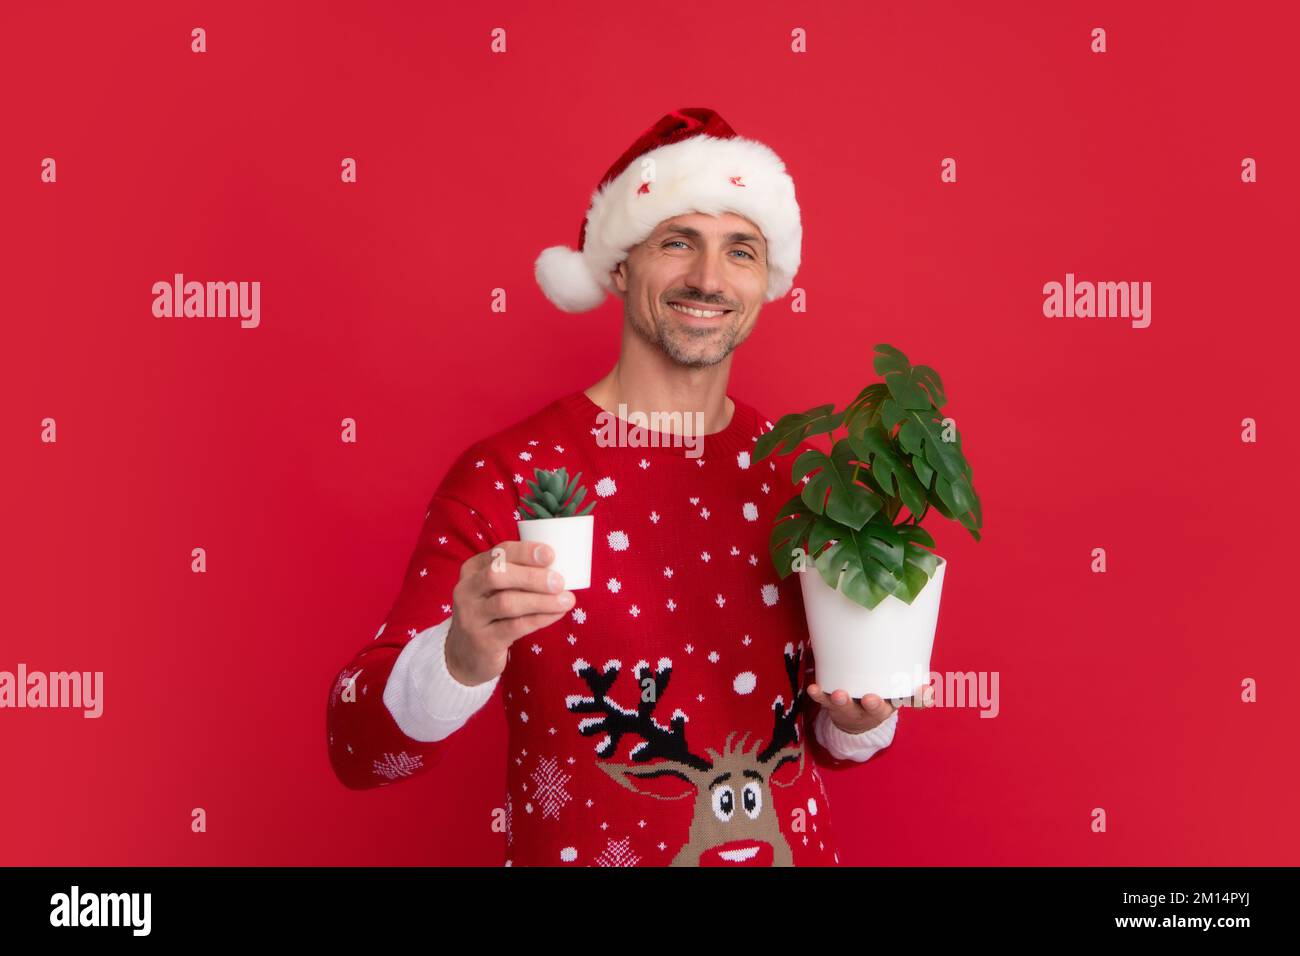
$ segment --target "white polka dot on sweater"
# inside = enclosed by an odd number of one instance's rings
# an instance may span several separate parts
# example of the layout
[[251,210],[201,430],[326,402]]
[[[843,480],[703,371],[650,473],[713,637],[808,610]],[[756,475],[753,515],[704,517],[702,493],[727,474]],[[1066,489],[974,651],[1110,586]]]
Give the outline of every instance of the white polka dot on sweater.
[[577,851],[575,847],[571,846],[567,846],[562,849],[560,853],[561,860],[565,862],[573,862],[577,857]]
[[779,592],[776,586],[770,583],[762,586],[762,597],[763,601],[766,606],[774,606],[778,601]]
[[619,530],[608,533],[607,540],[610,548],[615,551],[627,551],[630,542],[627,535],[624,531]]
[[737,456],[737,460],[738,466],[742,469],[748,469],[750,465],[750,455],[748,451],[740,451]]
[[612,478],[608,477],[603,477],[595,484],[595,490],[597,495],[603,498],[613,495],[617,490],[616,484]]
[[751,671],[747,671],[737,674],[733,681],[733,688],[737,694],[744,695],[751,693],[755,689],[757,680],[756,675]]
[[743,506],[742,511],[744,518],[748,521],[752,522],[758,520],[759,514],[757,507],[753,502],[746,502]]

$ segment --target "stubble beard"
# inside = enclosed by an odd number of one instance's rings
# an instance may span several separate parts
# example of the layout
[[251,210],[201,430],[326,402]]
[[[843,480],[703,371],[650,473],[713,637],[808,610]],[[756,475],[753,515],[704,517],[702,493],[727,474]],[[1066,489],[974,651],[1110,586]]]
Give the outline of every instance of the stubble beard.
[[[676,364],[691,368],[706,368],[717,364],[727,357],[738,344],[740,317],[733,311],[733,318],[726,327],[716,328],[696,329],[675,324],[668,320],[662,324],[642,319],[629,304],[625,310],[633,328],[641,338],[649,344],[655,346]],[[701,342],[712,342],[711,346],[703,350],[694,345]]]

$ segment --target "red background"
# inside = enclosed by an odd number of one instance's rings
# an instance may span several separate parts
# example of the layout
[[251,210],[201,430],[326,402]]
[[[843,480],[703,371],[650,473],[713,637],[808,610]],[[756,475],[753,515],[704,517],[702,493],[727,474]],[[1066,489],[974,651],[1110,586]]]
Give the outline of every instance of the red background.
[[[432,777],[363,793],[344,790],[326,763],[324,703],[333,675],[386,618],[434,486],[461,448],[604,374],[615,360],[621,316],[615,301],[580,317],[555,312],[532,280],[541,248],[573,241],[597,178],[639,132],[672,107],[706,105],[782,154],[795,178],[805,223],[802,315],[773,302],[736,356],[730,389],[770,416],[849,399],[870,379],[870,345],[887,340],[943,374],[984,506],[986,539],[977,545],[955,523],[927,522],[951,562],[933,668],[1000,672],[1001,714],[983,720],[973,708],[904,714],[888,760],[826,775],[845,864],[1296,864],[1300,842],[1296,813],[1297,653],[1293,606],[1294,355],[1296,16],[1284,5],[1127,4],[792,3],[375,5],[5,3],[0,19],[5,325],[0,423],[5,538],[0,669],[105,671],[104,712],[0,710],[0,864],[499,864],[503,837],[489,828],[505,784],[501,708],[470,728]],[[151,284],[178,271],[193,279],[262,282],[262,322],[153,318]],[[1091,280],[1152,282],[1152,324],[1043,317],[1041,286],[1068,273]],[[340,183],[342,157],[358,159],[359,183]],[[58,184],[39,182],[43,157],[58,160]],[[208,53],[190,53],[192,27],[207,28]],[[940,183],[939,162],[957,158],[958,183]],[[358,444],[339,441],[342,418],[358,420]],[[508,30],[508,53],[489,52],[492,28]],[[1092,548],[1108,550],[1108,573],[1089,572]],[[1259,421],[1258,444],[1239,440],[1243,417]],[[808,30],[808,54],[789,52],[793,28]],[[1089,52],[1094,26],[1108,30],[1108,53]],[[208,573],[190,572],[191,548],[207,549]],[[44,417],[57,419],[57,445],[38,440]],[[1244,677],[1259,681],[1258,703],[1239,701]],[[207,809],[208,832],[190,832],[191,808]],[[1240,182],[1244,156],[1258,160],[1259,182]],[[490,312],[492,289],[507,289],[509,312]],[[1107,810],[1107,833],[1089,829],[1093,807]]]

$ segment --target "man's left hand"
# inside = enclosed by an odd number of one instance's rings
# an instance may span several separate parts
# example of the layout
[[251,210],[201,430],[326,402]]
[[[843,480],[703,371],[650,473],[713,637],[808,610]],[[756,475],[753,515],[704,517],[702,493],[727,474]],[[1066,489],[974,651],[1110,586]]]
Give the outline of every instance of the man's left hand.
[[[809,697],[827,709],[835,726],[845,733],[854,734],[861,733],[875,728],[894,713],[896,708],[891,702],[873,694],[867,694],[859,699],[852,698],[844,690],[837,690],[828,695],[815,682],[807,686],[806,691]],[[926,684],[917,688],[912,698],[901,698],[900,703],[919,702],[921,707],[932,707],[934,700],[934,691],[932,685]]]

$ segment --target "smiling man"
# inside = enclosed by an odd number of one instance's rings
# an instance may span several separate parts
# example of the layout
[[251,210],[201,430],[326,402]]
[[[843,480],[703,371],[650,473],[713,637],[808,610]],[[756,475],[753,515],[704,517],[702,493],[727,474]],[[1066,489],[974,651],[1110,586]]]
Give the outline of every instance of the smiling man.
[[[466,448],[435,491],[398,597],[375,638],[337,675],[328,699],[328,749],[338,779],[353,789],[381,786],[425,774],[500,685],[508,732],[506,798],[482,818],[504,834],[506,865],[833,865],[839,862],[821,769],[857,767],[891,743],[899,716],[891,702],[818,689],[797,579],[780,580],[768,555],[768,532],[790,489],[788,470],[754,464],[750,450],[772,422],[726,390],[732,357],[755,328],[762,305],[787,294],[799,265],[802,230],[792,180],[771,148],[736,134],[713,110],[689,108],[663,116],[613,164],[593,194],[575,249],[550,247],[536,261],[537,280],[550,301],[565,312],[589,311],[613,294],[623,301],[620,356],[603,379]],[[580,471],[596,499],[592,587],[571,592],[552,570],[550,548],[519,542],[517,503],[534,468]],[[700,415],[704,454],[687,457],[670,439],[608,447],[598,422],[618,408],[647,416]]]
[[[633,330],[676,365],[689,368],[709,368],[723,361],[753,331],[766,288],[766,243],[752,222],[728,212],[719,217],[691,213],[663,222],[646,241],[638,245],[618,267],[616,285],[626,304],[624,315]],[[725,248],[727,263],[703,251]]]

